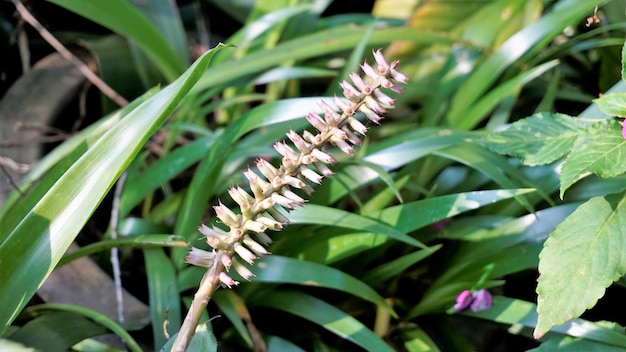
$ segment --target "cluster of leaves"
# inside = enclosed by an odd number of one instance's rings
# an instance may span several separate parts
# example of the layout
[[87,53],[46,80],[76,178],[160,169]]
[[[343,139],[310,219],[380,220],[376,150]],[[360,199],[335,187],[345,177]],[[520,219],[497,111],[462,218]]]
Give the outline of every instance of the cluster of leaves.
[[[540,273],[537,290],[539,319],[535,331],[535,337],[540,338],[551,328],[579,316],[587,309],[593,307],[604,294],[605,289],[626,274],[626,262],[624,258],[624,239],[626,235],[626,184],[622,176],[626,171],[626,123],[613,117],[626,118],[626,94],[613,92],[596,99],[599,108],[606,116],[594,114],[595,118],[575,117],[560,114],[540,113],[512,124],[506,131],[489,136],[484,144],[497,152],[518,157],[524,165],[534,166],[557,163],[560,168],[560,198],[576,182],[593,174],[603,179],[613,178],[622,183],[621,187],[600,188],[604,180],[594,179],[589,186],[596,188],[597,194],[587,200],[559,224],[546,241],[540,257],[539,269]],[[622,52],[622,86],[626,79],[626,44]],[[564,162],[557,162],[564,157]]]
[[[256,276],[233,290],[217,291],[206,317],[208,328],[193,341],[215,350],[217,341],[226,347],[250,349],[262,335],[269,350],[320,350],[358,346],[372,350],[487,350],[506,336],[505,326],[516,324],[532,348],[531,328],[540,333],[577,315],[601,296],[602,290],[622,274],[620,242],[607,234],[623,232],[623,176],[606,180],[582,175],[616,176],[624,170],[610,146],[623,146],[617,120],[591,121],[600,112],[594,107],[575,118],[543,113],[514,124],[504,133],[490,133],[525,115],[586,104],[620,78],[610,73],[623,42],[623,11],[619,2],[512,0],[458,4],[443,0],[426,2],[410,12],[376,2],[372,14],[326,14],[332,1],[292,1],[260,0],[252,3],[211,1],[242,24],[223,41],[236,47],[216,46],[183,72],[190,61],[181,14],[192,13],[195,3],[178,8],[169,0],[151,2],[50,0],[118,34],[83,41],[99,57],[101,77],[131,98],[130,88],[143,90],[159,82],[169,83],[163,90],[152,89],[119,111],[105,101],[102,108],[112,112],[60,145],[33,169],[0,211],[0,297],[0,329],[6,338],[36,346],[51,347],[51,339],[34,340],[41,328],[53,329],[75,313],[122,336],[131,349],[139,349],[128,332],[142,324],[128,321],[123,328],[100,314],[49,304],[25,307],[54,267],[82,256],[120,246],[141,248],[125,256],[144,256],[154,349],[168,345],[163,326],[174,335],[204,269],[185,266],[186,244],[201,246],[197,225],[216,221],[206,209],[226,198],[228,187],[242,182],[241,172],[256,159],[280,157],[270,147],[290,129],[303,129],[308,112],[320,113],[317,98],[301,98],[322,91],[329,102],[338,85],[373,48],[386,47],[386,58],[400,61],[411,82],[382,127],[371,127],[368,138],[355,157],[338,160],[332,177],[317,189],[309,203],[289,214],[290,225],[276,236],[269,255],[250,269]],[[128,176],[119,197],[120,239],[106,238],[62,257],[123,172]],[[580,343],[626,348],[626,334],[616,325],[576,320],[552,329],[539,348]],[[491,310],[446,315],[459,293],[469,289],[490,289],[496,294]],[[533,298],[511,288],[517,276],[534,275],[538,266],[541,272],[538,325]],[[57,334],[55,349],[63,350],[102,331],[85,322],[83,335]],[[570,275],[589,269],[590,282],[579,282],[560,275],[555,261],[577,260],[565,269]],[[562,317],[546,309],[559,308],[550,302],[567,289],[569,306]],[[593,29],[583,25],[598,4],[601,24]],[[580,249],[597,238],[608,239],[584,254],[591,260],[583,264]],[[611,223],[612,227],[580,235],[582,218],[586,227]],[[597,79],[592,87],[580,77],[588,73]],[[550,253],[565,246],[573,247],[572,253]],[[500,153],[522,157],[522,166]],[[593,213],[593,222],[587,221],[579,212]],[[568,153],[562,168],[554,163]],[[532,279],[524,289],[534,291]]]

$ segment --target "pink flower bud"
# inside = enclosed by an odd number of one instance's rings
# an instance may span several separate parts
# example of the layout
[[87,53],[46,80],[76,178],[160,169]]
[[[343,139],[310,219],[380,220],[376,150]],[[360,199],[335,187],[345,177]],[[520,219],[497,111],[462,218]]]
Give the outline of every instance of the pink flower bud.
[[471,305],[471,304],[473,300],[472,294],[470,290],[463,290],[456,298],[456,303],[453,308],[455,312],[460,312],[464,310]]
[[232,286],[236,286],[240,283],[232,279],[229,275],[224,272],[221,272],[219,276],[220,282],[225,286],[229,288],[232,288]]
[[190,252],[186,255],[185,261],[190,264],[202,267],[209,268],[212,266],[215,258],[215,253],[208,251],[192,247]]
[[343,95],[351,101],[356,103],[360,101],[362,97],[362,94],[348,82],[344,80],[344,81],[340,83],[341,88],[342,87],[343,91]]
[[378,78],[379,75],[378,74],[367,62],[364,62],[361,66],[362,69],[365,74],[369,77],[374,80]]
[[394,99],[391,98],[379,89],[376,89],[374,92],[375,97],[377,98],[379,102],[389,107],[393,107],[394,103]]
[[312,112],[310,112],[306,117],[307,121],[316,129],[321,132],[327,131],[328,127],[324,121],[316,114]]
[[379,49],[373,53],[374,58],[378,65],[377,72],[378,70],[379,75],[385,76],[388,74],[389,70],[389,66],[384,57],[380,49]]
[[372,88],[367,85],[357,73],[353,72],[349,75],[349,76],[358,89],[362,94],[367,95],[371,94],[372,90]]

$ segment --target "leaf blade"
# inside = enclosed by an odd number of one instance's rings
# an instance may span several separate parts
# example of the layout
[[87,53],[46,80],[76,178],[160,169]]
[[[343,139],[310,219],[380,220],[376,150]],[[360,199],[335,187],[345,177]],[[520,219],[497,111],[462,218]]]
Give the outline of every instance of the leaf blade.
[[[539,296],[537,309],[539,316],[534,335],[538,337],[546,333],[549,329],[581,314],[603,296],[606,288],[626,272],[626,241],[626,193],[598,197],[594,197],[582,205],[556,228],[546,241],[540,256],[538,285],[537,290]],[[576,232],[576,236],[570,235]]]

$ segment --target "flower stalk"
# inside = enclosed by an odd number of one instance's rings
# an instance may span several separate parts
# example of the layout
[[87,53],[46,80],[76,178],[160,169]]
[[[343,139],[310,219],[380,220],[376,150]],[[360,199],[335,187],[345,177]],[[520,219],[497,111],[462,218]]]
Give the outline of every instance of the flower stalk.
[[337,162],[328,151],[335,146],[348,155],[354,154],[354,147],[361,144],[368,128],[356,118],[359,112],[375,124],[379,124],[387,109],[393,108],[394,100],[380,89],[384,88],[401,94],[404,89],[402,85],[408,83],[408,77],[397,70],[398,61],[388,63],[379,49],[373,55],[376,62],[376,69],[365,62],[361,65],[365,78],[355,73],[350,74],[351,83],[345,80],[340,83],[346,100],[335,97],[334,107],[324,102],[319,103],[324,116],[310,113],[305,117],[317,131],[316,135],[305,130],[301,135],[292,130],[286,134],[292,145],[282,141],[276,143],[273,148],[282,156],[281,165],[277,168],[263,158],[256,161],[257,172],[250,169],[243,173],[248,181],[248,191],[240,187],[233,187],[228,192],[233,201],[240,207],[235,212],[220,202],[214,209],[217,217],[227,229],[216,226],[201,225],[198,230],[205,238],[212,251],[192,248],[186,259],[188,263],[207,268],[191,306],[173,346],[173,351],[186,351],[200,318],[215,290],[220,286],[230,288],[239,284],[227,274],[232,268],[247,281],[255,275],[247,268],[258,258],[270,253],[265,249],[272,241],[265,231],[279,231],[290,222],[284,213],[304,205],[306,200],[297,193],[303,192],[309,195],[313,192],[312,184],[320,184],[323,178],[334,174],[328,166]]

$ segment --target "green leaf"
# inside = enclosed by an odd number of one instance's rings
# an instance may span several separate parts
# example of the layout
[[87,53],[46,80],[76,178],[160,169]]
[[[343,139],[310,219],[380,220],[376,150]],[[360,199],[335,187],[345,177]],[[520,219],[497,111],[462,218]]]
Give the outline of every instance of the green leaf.
[[167,182],[198,161],[207,153],[211,146],[214,138],[213,136],[208,136],[194,141],[171,152],[148,166],[140,173],[130,173],[125,184],[120,203],[120,214],[126,214],[129,212],[152,192]]
[[12,341],[20,342],[41,351],[69,351],[73,345],[87,338],[108,333],[108,329],[84,317],[74,313],[58,311],[56,312],[47,312],[26,323],[25,325],[9,336]]
[[576,139],[588,124],[581,120],[563,114],[539,113],[514,123],[506,130],[502,132],[489,134],[485,139],[479,143],[498,153],[517,157],[526,165],[533,166],[551,163],[562,157],[570,151]]
[[312,322],[321,326],[340,337],[356,344],[366,350],[383,352],[386,351],[393,352],[392,348],[359,321],[331,305],[311,296],[296,292],[274,290],[266,294],[255,298],[255,305],[268,307],[287,312]]
[[569,187],[588,173],[592,173],[603,178],[614,177],[623,174],[626,170],[626,141],[621,134],[622,127],[619,121],[613,120],[602,120],[585,129],[576,141],[571,152],[563,164],[560,177],[561,181],[560,195],[562,199],[564,193]]
[[[46,322],[38,327],[28,332],[24,330],[24,337],[30,341],[36,336],[42,340],[40,341],[44,344],[43,351],[54,350],[71,350],[68,348],[56,348],[51,345],[55,342],[65,343],[64,340],[75,338],[79,334],[83,335],[88,333],[88,337],[98,335],[102,333],[94,334],[95,328],[101,331],[103,327],[105,332],[112,332],[119,336],[126,344],[130,351],[137,352],[143,350],[128,332],[116,322],[99,312],[87,308],[66,304],[61,304],[49,303],[29,307],[24,310],[24,316],[32,316],[46,317]],[[52,313],[64,313],[61,316],[55,315],[47,317],[46,316]],[[92,331],[90,334],[83,328]],[[49,336],[41,336],[45,334]]]
[[[170,329],[177,329],[182,323],[180,317],[182,316],[175,271],[174,266],[168,257],[161,248],[147,248],[143,250],[145,262],[149,294],[152,329],[155,349],[162,346],[168,341],[164,334],[164,329],[166,320]],[[172,334],[172,331],[167,332]]]
[[[202,323],[198,325],[190,343],[188,347],[188,351],[217,352],[218,348],[218,344],[216,338],[213,333],[208,326],[209,322],[205,323]],[[173,345],[178,333],[175,333],[168,341],[160,350],[160,352],[171,352]]]
[[386,224],[373,219],[334,208],[311,204],[308,204],[289,213],[289,218],[292,223],[299,223],[316,224],[330,226],[334,226],[382,234],[395,239],[424,249],[427,248],[424,244]]
[[[530,302],[499,296],[494,296],[492,308],[475,313],[470,311],[464,311],[463,315],[484,319],[510,325],[514,325],[533,328],[537,322],[536,306]],[[609,326],[605,323],[594,323],[581,319],[572,319],[565,324],[555,327],[548,336],[553,336],[553,334],[566,335],[583,338],[587,340],[602,343],[608,345],[626,348],[626,335],[621,327],[617,326]]]
[[626,117],[626,93],[609,93],[611,94],[606,94],[597,99],[594,99],[593,102],[597,103],[601,111],[609,115],[621,117]]
[[118,247],[142,248],[159,247],[169,247],[188,248],[188,243],[182,240],[182,237],[171,235],[150,234],[148,235],[137,235],[120,237],[114,240],[102,240],[82,247],[63,256],[56,267],[59,267],[81,257]]
[[518,92],[522,86],[536,78],[555,66],[559,63],[555,60],[524,71],[508,81],[502,83],[495,88],[486,93],[485,96],[477,100],[468,110],[464,112],[463,118],[455,123],[452,127],[463,130],[471,129],[481,122],[496,106]]
[[[233,290],[218,290],[213,294],[212,299],[219,307],[221,311],[229,320],[244,341],[244,342],[249,349],[253,349],[253,342],[249,332],[245,325],[244,320],[248,322],[252,319],[243,299]],[[195,281],[197,286],[197,281]]]
[[4,306],[0,313],[0,333],[3,333],[55,266],[113,184],[149,138],[169,116],[204,71],[216,50],[212,50],[206,53],[177,80],[134,110],[105,134],[67,170],[41,199],[26,214],[16,226],[7,230],[8,235],[2,239],[0,247],[0,297],[3,297]]
[[608,345],[600,342],[592,341],[582,338],[563,336],[557,336],[549,338],[538,347],[528,351],[529,352],[557,352],[561,351],[565,352],[574,351],[597,352],[626,352],[626,348]]
[[416,325],[414,326],[410,325],[401,328],[401,338],[406,351],[411,352],[439,352],[441,351],[437,345],[427,333],[421,328]]
[[[464,212],[471,211],[502,200],[528,193],[534,191],[529,189],[520,189],[518,190],[503,190],[479,191],[448,195],[411,202],[391,207],[368,214],[367,217],[389,224],[399,231],[408,233],[445,219],[453,217]],[[325,263],[331,263],[369,249],[377,247],[388,242],[389,238],[380,234],[369,232],[342,232],[338,234],[329,229],[323,233],[316,233],[314,238],[305,233],[298,232],[292,234],[291,238],[297,238],[297,243],[291,243],[286,251],[292,256]],[[283,237],[274,245],[274,249],[291,240]],[[423,251],[429,252],[437,248],[428,248]]]
[[582,205],[559,225],[546,241],[540,256],[538,287],[538,308],[539,318],[534,335],[540,337],[553,327],[578,316],[591,307],[603,296],[606,288],[626,273],[626,193],[593,198]]
[[183,71],[184,67],[182,62],[172,47],[159,32],[156,26],[127,1],[123,0],[91,1],[73,0],[49,0],[52,2],[99,24],[123,36],[133,40],[148,56],[163,73],[168,80],[172,81]]
[[361,281],[343,272],[328,266],[276,255],[271,255],[259,261],[252,269],[256,276],[251,281],[256,282],[291,283],[310,286],[331,288],[342,291],[371,302],[386,309],[396,318],[397,315],[385,300],[369,286]]
[[[317,57],[347,49],[352,49],[359,43],[367,32],[369,27],[358,27],[350,24],[344,26],[316,32],[289,40],[269,49],[255,52],[234,61],[227,62],[208,70],[193,91],[201,91],[224,83],[231,82],[241,77],[263,71],[291,60],[302,60]],[[399,28],[390,28],[374,29],[368,42],[369,45],[382,45],[398,40],[405,40],[417,43],[440,44],[454,44],[456,39],[447,35],[405,27]]]
[[515,61],[528,54],[543,47],[555,37],[560,34],[565,27],[575,24],[578,20],[583,18],[600,2],[593,0],[580,0],[576,1],[559,1],[552,7],[551,12],[545,15],[538,21],[521,30],[507,40],[472,73],[455,94],[451,103],[450,110],[447,117],[453,127],[464,119],[465,114],[489,88],[497,80],[501,73],[511,66]]

